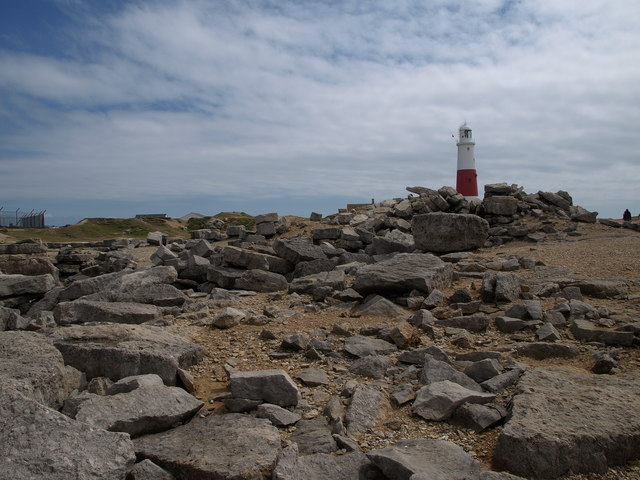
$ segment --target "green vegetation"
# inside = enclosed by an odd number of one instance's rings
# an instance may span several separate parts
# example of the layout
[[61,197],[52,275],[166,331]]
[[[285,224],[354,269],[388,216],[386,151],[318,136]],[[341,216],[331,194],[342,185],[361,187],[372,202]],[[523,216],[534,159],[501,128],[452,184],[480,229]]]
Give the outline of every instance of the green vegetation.
[[39,238],[45,241],[57,242],[74,241],[92,241],[110,238],[145,238],[150,231],[162,231],[172,237],[180,237],[187,238],[188,236],[183,223],[177,220],[165,218],[124,219],[120,218],[89,218],[70,226],[58,228],[34,229],[11,228],[3,233],[17,240],[28,238]]

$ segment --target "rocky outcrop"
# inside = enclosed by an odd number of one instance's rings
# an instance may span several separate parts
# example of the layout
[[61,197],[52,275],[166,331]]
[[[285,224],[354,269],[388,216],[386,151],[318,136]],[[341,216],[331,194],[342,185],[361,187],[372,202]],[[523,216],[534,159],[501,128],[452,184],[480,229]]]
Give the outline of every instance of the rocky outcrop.
[[397,294],[406,293],[415,290],[429,294],[433,289],[445,287],[451,283],[453,271],[451,265],[430,254],[399,254],[390,259],[381,261],[371,265],[364,266],[358,269],[353,287],[358,293],[365,295],[370,293],[387,294]]
[[189,423],[166,432],[140,437],[134,441],[136,454],[139,458],[152,460],[156,464],[177,476],[185,478],[256,479],[269,477],[274,469],[281,447],[280,436],[277,429],[267,420],[239,414],[227,414],[223,415],[210,415],[204,418],[197,417]]
[[411,227],[417,249],[429,252],[445,253],[472,250],[482,247],[487,240],[489,228],[489,224],[483,219],[475,215],[465,214],[431,213],[413,216]]
[[538,478],[555,478],[571,471],[575,473],[605,472],[609,466],[622,464],[630,460],[640,458],[640,410],[638,402],[640,396],[639,377],[637,373],[615,377],[592,375],[558,367],[532,370],[525,374],[519,385],[519,393],[514,397],[512,414],[499,437],[495,453],[495,461],[498,466],[516,474]]
[[21,394],[1,383],[0,386],[0,456],[3,460],[0,464],[0,478],[27,480],[38,478],[45,478],[53,480],[66,480],[73,478],[111,479],[124,477],[135,462],[135,455],[133,445],[127,434],[110,432],[76,421]]

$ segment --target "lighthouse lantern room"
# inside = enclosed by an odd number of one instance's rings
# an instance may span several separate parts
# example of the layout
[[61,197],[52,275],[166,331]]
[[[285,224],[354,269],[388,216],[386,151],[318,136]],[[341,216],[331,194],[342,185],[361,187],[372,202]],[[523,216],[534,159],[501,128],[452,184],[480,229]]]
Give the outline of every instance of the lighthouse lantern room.
[[456,190],[466,198],[474,198],[478,196],[477,183],[477,177],[474,154],[475,141],[473,140],[471,127],[465,122],[459,129],[459,140],[456,144],[458,148],[457,169],[457,175]]

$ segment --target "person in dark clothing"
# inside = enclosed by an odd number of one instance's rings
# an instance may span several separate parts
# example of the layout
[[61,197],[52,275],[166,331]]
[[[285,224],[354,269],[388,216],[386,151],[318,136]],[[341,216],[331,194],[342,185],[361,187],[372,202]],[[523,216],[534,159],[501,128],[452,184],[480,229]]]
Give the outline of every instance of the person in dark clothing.
[[626,221],[631,221],[632,216],[631,215],[630,211],[627,209],[626,208],[623,214],[623,220]]

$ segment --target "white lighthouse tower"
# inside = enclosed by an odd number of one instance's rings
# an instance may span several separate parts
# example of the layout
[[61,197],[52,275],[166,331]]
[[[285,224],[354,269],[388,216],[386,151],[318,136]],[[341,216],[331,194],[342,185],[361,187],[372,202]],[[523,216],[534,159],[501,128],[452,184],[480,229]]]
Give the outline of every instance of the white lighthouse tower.
[[456,190],[466,198],[472,198],[477,197],[478,193],[477,184],[477,177],[474,154],[475,141],[473,140],[471,127],[465,122],[459,129],[459,140],[456,144],[458,148],[457,165],[457,175]]

